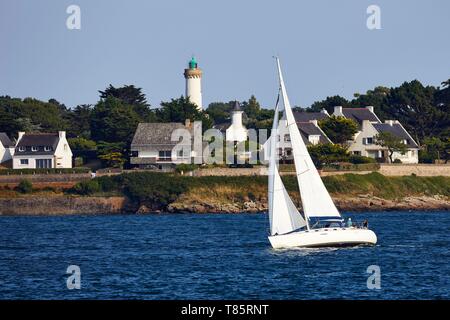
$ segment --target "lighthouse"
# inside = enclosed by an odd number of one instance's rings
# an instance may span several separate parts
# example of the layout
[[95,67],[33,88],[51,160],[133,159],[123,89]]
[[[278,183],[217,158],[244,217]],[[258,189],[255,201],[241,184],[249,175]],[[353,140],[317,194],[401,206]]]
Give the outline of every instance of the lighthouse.
[[241,110],[239,102],[235,101],[234,107],[232,111],[231,118],[231,124],[226,130],[226,141],[241,142],[246,141],[248,132],[246,127],[243,125],[242,121],[242,117],[243,111]]
[[188,68],[184,70],[184,76],[186,80],[186,97],[189,97],[190,101],[195,104],[199,110],[202,110],[202,98],[201,85],[202,71],[199,67],[195,57],[192,57],[188,65]]

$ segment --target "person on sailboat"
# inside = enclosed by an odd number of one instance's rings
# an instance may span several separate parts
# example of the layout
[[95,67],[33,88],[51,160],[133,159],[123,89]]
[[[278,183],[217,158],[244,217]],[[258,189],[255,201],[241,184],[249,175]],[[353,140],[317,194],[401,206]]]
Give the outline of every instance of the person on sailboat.
[[347,227],[352,227],[352,221],[350,217],[349,217],[347,221]]
[[368,221],[366,218],[363,222],[363,228],[368,229]]

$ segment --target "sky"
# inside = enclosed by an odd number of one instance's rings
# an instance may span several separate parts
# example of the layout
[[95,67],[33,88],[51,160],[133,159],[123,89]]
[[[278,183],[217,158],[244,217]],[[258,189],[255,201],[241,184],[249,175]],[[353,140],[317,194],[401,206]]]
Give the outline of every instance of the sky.
[[[438,86],[443,81],[450,78],[450,43],[448,35],[450,28],[450,1],[446,0],[339,0],[292,1],[284,0],[166,0],[162,1],[126,0],[0,0],[0,94],[23,98],[32,97],[44,100],[54,98],[70,107],[80,104],[95,104],[99,98],[98,90],[103,90],[110,84],[117,86],[132,84],[142,88],[152,106],[184,94],[185,86],[183,70],[194,53],[203,72],[202,88],[204,106],[216,101],[247,100],[253,93],[264,107],[273,108],[278,88],[274,54],[280,57],[291,104],[306,107],[329,96],[336,95],[352,98],[354,93],[363,93],[379,85],[391,87],[416,78],[426,85]],[[74,4],[79,6],[81,11],[81,30],[71,30],[66,27],[67,7]],[[381,29],[370,30],[367,26],[367,7],[374,4],[380,7]]]

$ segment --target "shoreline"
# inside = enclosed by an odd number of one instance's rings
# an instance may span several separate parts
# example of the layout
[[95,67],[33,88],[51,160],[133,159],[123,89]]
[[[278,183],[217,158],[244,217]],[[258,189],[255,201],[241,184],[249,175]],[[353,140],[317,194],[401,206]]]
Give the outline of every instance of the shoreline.
[[[137,205],[124,196],[101,197],[97,196],[85,197],[61,195],[54,195],[45,197],[37,195],[12,198],[0,198],[0,216],[59,216],[82,215],[125,215],[134,214],[138,215],[149,214],[172,213],[181,214],[185,213],[194,214],[253,214],[267,211],[267,203],[263,201],[245,201],[219,204],[203,203],[181,199],[169,205],[165,208],[156,210],[148,208],[144,205]],[[443,196],[412,196],[397,200],[384,199],[377,197],[360,195],[351,197],[333,196],[333,200],[340,211],[351,212],[396,211],[442,211],[450,210],[450,200]]]

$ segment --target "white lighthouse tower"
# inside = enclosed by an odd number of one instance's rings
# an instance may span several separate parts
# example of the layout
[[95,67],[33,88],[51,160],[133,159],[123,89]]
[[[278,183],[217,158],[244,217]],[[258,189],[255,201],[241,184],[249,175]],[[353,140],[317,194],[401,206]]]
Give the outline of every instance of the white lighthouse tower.
[[189,97],[191,102],[197,105],[198,110],[202,110],[202,98],[201,85],[202,71],[199,67],[195,58],[193,56],[188,65],[188,68],[184,70],[184,76],[186,80],[186,97]]
[[232,111],[231,120],[231,124],[226,130],[226,141],[241,142],[246,141],[247,139],[247,132],[248,134],[247,128],[243,125],[242,121],[242,117],[243,111],[241,110],[239,102],[236,101],[234,107]]

